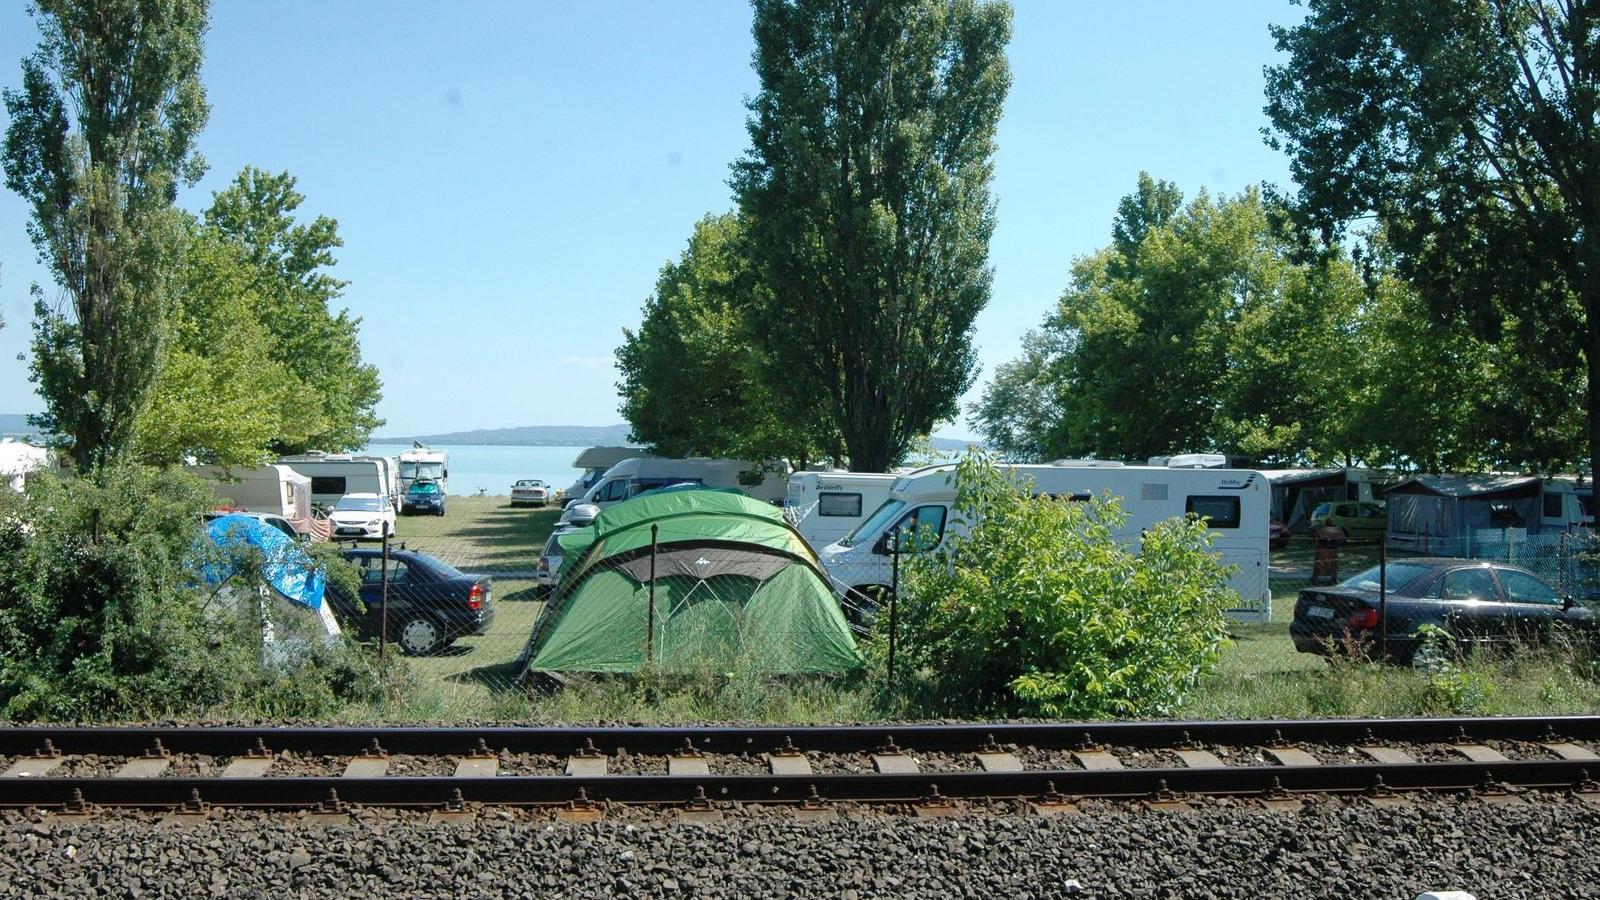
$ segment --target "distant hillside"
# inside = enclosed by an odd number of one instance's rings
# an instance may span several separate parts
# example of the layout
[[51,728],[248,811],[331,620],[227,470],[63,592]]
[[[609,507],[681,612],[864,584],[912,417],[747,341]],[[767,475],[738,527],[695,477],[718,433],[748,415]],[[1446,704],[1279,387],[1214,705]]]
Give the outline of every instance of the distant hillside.
[[520,446],[609,446],[626,444],[629,428],[625,423],[608,426],[529,426],[489,429],[480,429],[427,435],[374,437],[372,443],[408,443],[419,440],[428,444],[453,445]]
[[[423,435],[374,437],[371,443],[407,444],[417,440],[427,444],[450,445],[502,446],[615,446],[628,444],[629,425],[623,424],[607,426],[528,426],[473,430]],[[934,436],[931,441],[935,451],[957,453],[978,442]],[[6,419],[0,416],[0,428]]]
[[934,449],[946,453],[959,453],[964,451],[970,446],[982,446],[982,442],[976,439],[968,440],[939,437],[932,437],[930,441]]

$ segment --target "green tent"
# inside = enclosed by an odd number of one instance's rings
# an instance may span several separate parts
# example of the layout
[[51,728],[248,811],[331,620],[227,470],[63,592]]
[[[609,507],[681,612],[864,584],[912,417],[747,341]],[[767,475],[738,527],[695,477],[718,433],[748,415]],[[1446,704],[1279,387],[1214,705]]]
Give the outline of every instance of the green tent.
[[558,588],[539,618],[523,656],[523,673],[619,673],[639,670],[648,654],[665,671],[684,671],[737,658],[765,672],[777,674],[832,673],[855,669],[862,661],[836,599],[808,544],[784,519],[780,509],[736,492],[694,487],[656,490],[604,510],[591,525],[558,537],[563,553]]

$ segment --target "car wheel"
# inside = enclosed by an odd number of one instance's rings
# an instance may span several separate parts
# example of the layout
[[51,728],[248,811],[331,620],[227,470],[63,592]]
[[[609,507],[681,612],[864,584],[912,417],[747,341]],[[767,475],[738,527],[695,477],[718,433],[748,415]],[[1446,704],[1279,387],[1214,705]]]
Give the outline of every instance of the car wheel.
[[395,630],[394,641],[406,655],[425,656],[436,652],[447,643],[442,628],[432,619],[426,616],[416,615],[402,622]]

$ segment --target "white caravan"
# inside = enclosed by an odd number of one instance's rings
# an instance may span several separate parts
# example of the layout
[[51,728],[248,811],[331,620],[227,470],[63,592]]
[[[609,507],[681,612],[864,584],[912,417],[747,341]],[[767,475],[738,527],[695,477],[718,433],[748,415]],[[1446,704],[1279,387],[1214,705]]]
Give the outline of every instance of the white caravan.
[[400,453],[398,457],[398,492],[403,495],[415,480],[422,479],[430,479],[437,483],[441,492],[448,494],[447,482],[448,474],[448,450],[435,450],[419,442],[414,442],[413,447]]
[[[1128,517],[1118,538],[1129,544],[1137,544],[1142,531],[1164,520],[1192,513],[1206,517],[1216,536],[1212,547],[1224,564],[1236,567],[1228,583],[1243,599],[1241,608],[1227,611],[1230,617],[1246,621],[1270,621],[1271,595],[1268,580],[1269,483],[1261,473],[1247,470],[1130,466],[1093,460],[1065,460],[1049,465],[1020,465],[1005,468],[1016,480],[1031,482],[1034,493],[1082,501],[1107,493],[1119,498]],[[968,526],[951,512],[955,497],[954,464],[941,464],[910,471],[894,482],[889,496],[859,528],[820,552],[821,563],[839,587],[869,594],[891,584],[890,534],[897,529],[912,528],[929,532],[937,542],[947,533],[964,533]]]
[[311,479],[282,464],[270,464],[253,468],[235,468],[217,465],[198,465],[187,467],[187,471],[207,482],[224,509],[276,514],[292,521],[309,520],[311,515]]
[[887,499],[898,475],[878,473],[828,472],[805,471],[791,474],[784,503],[786,517],[814,549],[820,550],[849,534]]
[[679,459],[655,457],[624,459],[616,464],[582,497],[582,502],[604,508],[652,489],[678,484],[691,483],[714,488],[733,489],[759,500],[779,504],[784,498],[788,476],[787,465],[779,462],[777,471],[764,470],[761,463],[740,460],[697,458]]
[[9,438],[0,439],[0,477],[12,491],[20,492],[24,490],[28,474],[48,468],[51,461],[51,455],[49,449]]
[[628,447],[590,447],[580,452],[573,464],[574,468],[581,469],[583,473],[575,483],[566,489],[564,496],[568,503],[582,498],[591,488],[595,486],[611,467],[626,459],[645,458],[654,455],[643,449]]
[[355,456],[348,454],[331,454],[315,451],[310,453],[281,457],[279,463],[310,479],[312,502],[331,509],[344,495],[351,493],[373,493],[388,499],[391,505],[397,505],[399,493],[394,463],[390,458],[379,456]]

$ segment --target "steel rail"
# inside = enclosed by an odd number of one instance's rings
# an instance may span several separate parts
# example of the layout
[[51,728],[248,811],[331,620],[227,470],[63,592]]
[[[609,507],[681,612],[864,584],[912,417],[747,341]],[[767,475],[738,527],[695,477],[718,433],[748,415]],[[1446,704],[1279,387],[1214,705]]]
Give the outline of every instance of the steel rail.
[[61,753],[135,756],[147,752],[157,740],[171,753],[242,755],[261,744],[275,752],[335,755],[358,754],[375,740],[389,753],[424,755],[467,754],[482,740],[489,748],[517,753],[570,754],[589,745],[603,753],[669,754],[690,745],[707,753],[761,753],[792,746],[808,752],[873,752],[890,741],[907,750],[969,752],[993,742],[1046,749],[1071,749],[1089,742],[1132,748],[1171,748],[1193,743],[1232,746],[1266,746],[1272,743],[1354,744],[1369,741],[1442,744],[1490,740],[1600,740],[1600,716],[1455,718],[1035,723],[893,724],[778,726],[475,726],[442,727],[374,726],[0,726],[0,755],[35,754],[47,740]]
[[441,808],[460,801],[503,806],[561,806],[584,800],[649,805],[688,804],[698,799],[756,804],[796,804],[807,800],[917,803],[936,796],[953,799],[1156,799],[1191,796],[1271,797],[1281,794],[1371,794],[1375,787],[1400,792],[1460,792],[1486,788],[1573,790],[1600,798],[1600,786],[1589,780],[1593,764],[1579,761],[1525,760],[1485,764],[1471,762],[1252,767],[913,773],[909,774],[526,776],[251,777],[247,778],[191,777],[123,778],[65,777],[11,778],[0,780],[0,808],[61,808],[82,801],[92,807],[173,809],[197,799],[212,806],[290,809],[314,809],[334,798],[345,804],[382,807]]

